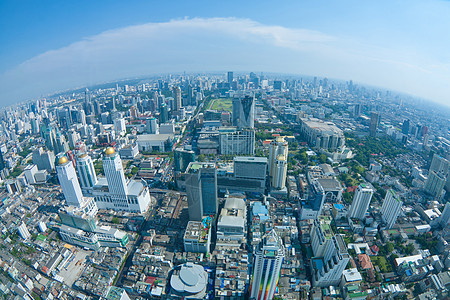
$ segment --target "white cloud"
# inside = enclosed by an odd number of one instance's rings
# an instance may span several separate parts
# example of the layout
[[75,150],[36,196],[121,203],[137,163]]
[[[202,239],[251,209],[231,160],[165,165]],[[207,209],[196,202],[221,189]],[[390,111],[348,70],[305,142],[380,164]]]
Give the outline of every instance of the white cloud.
[[[248,19],[226,18],[187,18],[161,23],[150,23],[111,30],[76,42],[60,49],[49,51],[35,57],[0,75],[0,104],[6,105],[12,102],[40,96],[60,90],[128,77],[170,72],[195,71],[217,71],[222,70],[284,72],[324,76],[353,80],[418,94],[419,96],[443,99],[444,92],[435,87],[441,85],[449,76],[442,76],[449,66],[428,58],[408,56],[404,57],[400,51],[369,45],[351,38],[342,38],[311,30],[265,25]],[[418,85],[416,81],[421,81],[422,85]]]

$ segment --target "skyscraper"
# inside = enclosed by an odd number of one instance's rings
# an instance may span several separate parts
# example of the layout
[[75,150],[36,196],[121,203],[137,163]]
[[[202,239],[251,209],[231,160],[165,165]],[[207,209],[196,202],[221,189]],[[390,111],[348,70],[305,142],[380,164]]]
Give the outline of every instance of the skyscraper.
[[362,183],[364,184],[359,185],[355,192],[355,193],[352,204],[351,204],[349,212],[349,217],[352,218],[356,218],[362,220],[364,217],[367,211],[370,204],[371,199],[373,195],[373,190],[368,184]]
[[180,110],[182,106],[181,88],[177,86],[175,88],[175,86],[171,89],[173,90],[174,106],[174,110],[178,113]]
[[272,300],[274,296],[277,287],[283,261],[285,254],[285,249],[281,239],[277,235],[273,229],[265,235],[257,249],[254,256],[254,260],[253,273],[251,281],[250,294],[250,299],[261,300]]
[[175,171],[184,172],[190,163],[195,161],[195,152],[191,150],[187,150],[182,148],[176,148],[174,151],[174,155]]
[[437,154],[434,154],[431,165],[429,171],[434,171],[438,173],[442,173],[444,177],[447,177],[450,171],[450,161],[444,158]]
[[232,112],[233,126],[237,126],[239,129],[244,128],[254,128],[255,110],[255,97],[246,95],[248,96],[242,97],[237,97],[233,98],[232,103]]
[[378,125],[380,117],[378,113],[372,112],[371,115],[369,127],[369,134],[371,137],[375,137],[377,132]]
[[93,162],[90,156],[86,154],[81,154],[83,155],[78,156],[76,160],[77,162],[77,169],[81,180],[81,184],[83,188],[91,188],[97,184],[97,178],[94,167]]
[[217,172],[215,163],[211,163],[191,162],[186,170],[186,177],[185,184],[188,201],[189,219],[192,221],[201,221],[203,215],[213,215],[217,214],[218,209],[217,186]]
[[163,102],[160,106],[160,111],[159,118],[160,124],[166,123],[168,120],[169,119],[168,114],[168,108],[166,104],[164,103]]
[[443,174],[444,173],[434,171],[430,171],[430,172],[427,179],[425,183],[425,187],[424,188],[426,192],[436,198],[440,199],[441,196],[443,196],[444,189],[446,181],[446,179]]
[[71,161],[70,161],[64,156],[59,158],[57,169],[57,173],[58,177],[67,205],[70,205],[78,207],[82,206],[83,200],[83,195],[78,180],[75,169]]
[[311,246],[313,254],[312,265],[312,271],[313,285],[320,287],[336,286],[340,283],[342,274],[350,259],[345,242],[340,234],[333,234],[330,224],[332,219],[323,215],[319,219],[314,220],[313,226],[311,230]]
[[127,185],[126,180],[124,174],[122,162],[118,153],[116,153],[114,148],[110,147],[106,149],[103,158],[103,167],[105,175],[107,180],[109,193],[114,195],[127,196]]
[[403,203],[396,194],[393,190],[389,189],[387,192],[382,204],[381,213],[383,222],[386,223],[386,228],[389,229],[394,225],[401,211],[401,208]]
[[409,133],[410,125],[410,120],[408,119],[409,120],[404,120],[402,126],[402,133],[406,135],[410,134]]
[[276,157],[279,155],[284,155],[287,159],[288,153],[288,142],[282,137],[278,137],[270,143],[269,150],[269,176],[273,176],[273,175],[275,164]]
[[227,74],[227,80],[230,85],[233,81],[233,78],[234,76],[232,71],[229,71]]
[[287,161],[286,156],[282,155],[278,155],[275,159],[275,160],[272,179],[272,187],[276,189],[284,189],[285,187],[287,171]]

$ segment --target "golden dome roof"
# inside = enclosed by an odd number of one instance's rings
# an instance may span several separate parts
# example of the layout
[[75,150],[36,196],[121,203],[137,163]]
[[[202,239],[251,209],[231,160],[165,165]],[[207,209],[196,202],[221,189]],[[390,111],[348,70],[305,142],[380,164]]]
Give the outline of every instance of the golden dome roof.
[[115,149],[112,147],[108,147],[105,152],[106,155],[111,155],[115,153]]
[[68,162],[68,161],[67,157],[63,156],[59,158],[58,163],[60,165],[62,165]]

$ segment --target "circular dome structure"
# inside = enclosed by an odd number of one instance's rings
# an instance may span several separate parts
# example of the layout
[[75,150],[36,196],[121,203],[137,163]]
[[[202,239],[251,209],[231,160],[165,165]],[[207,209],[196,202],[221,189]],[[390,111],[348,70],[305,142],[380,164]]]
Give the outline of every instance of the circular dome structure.
[[179,295],[188,296],[195,298],[202,299],[205,294],[207,286],[208,276],[206,272],[202,266],[191,263],[188,262],[182,265],[180,269],[175,270],[171,277],[170,283],[173,290],[175,290]]
[[115,153],[115,149],[113,147],[109,147],[105,150],[105,154],[108,155],[113,155]]
[[67,157],[63,156],[59,158],[58,163],[60,165],[62,165],[68,162],[68,161]]

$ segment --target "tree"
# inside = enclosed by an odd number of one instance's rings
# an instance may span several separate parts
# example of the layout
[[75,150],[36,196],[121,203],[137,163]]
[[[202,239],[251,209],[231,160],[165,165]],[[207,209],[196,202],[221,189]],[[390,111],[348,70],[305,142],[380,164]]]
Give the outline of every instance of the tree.
[[323,164],[327,162],[327,156],[325,154],[320,154],[319,157],[320,164],[321,163]]
[[113,217],[112,219],[112,223],[117,224],[121,223],[120,222],[119,218],[117,217]]

